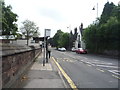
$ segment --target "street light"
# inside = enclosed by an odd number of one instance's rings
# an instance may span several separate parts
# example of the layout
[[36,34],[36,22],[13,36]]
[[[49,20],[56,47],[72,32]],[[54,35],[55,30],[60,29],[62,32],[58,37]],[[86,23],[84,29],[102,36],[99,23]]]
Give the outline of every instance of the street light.
[[[95,18],[98,18],[98,2],[97,5],[97,17]],[[92,10],[95,10],[95,6],[94,6]]]
[[[68,48],[70,51],[70,33],[69,36],[69,48]],[[69,28],[69,33],[71,30],[71,25],[68,25],[70,26],[66,28]]]
[[118,3],[118,6],[120,6],[120,0]]

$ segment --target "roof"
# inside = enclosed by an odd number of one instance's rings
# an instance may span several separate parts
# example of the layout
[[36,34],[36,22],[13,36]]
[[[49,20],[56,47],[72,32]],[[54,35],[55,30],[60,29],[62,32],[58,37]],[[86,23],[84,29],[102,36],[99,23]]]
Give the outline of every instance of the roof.
[[[6,39],[8,38],[4,35],[2,35],[1,37],[0,35],[0,39]],[[15,39],[13,35],[10,35],[8,39]]]
[[[44,41],[44,37],[33,37],[33,41],[34,40]],[[46,39],[48,38],[47,36]]]

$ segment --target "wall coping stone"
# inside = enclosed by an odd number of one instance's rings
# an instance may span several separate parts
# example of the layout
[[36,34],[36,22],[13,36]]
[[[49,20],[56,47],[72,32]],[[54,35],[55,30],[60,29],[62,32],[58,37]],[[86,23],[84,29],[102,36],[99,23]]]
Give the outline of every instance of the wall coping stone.
[[1,52],[3,53],[0,53],[0,56],[6,56],[19,53],[30,51],[34,49],[38,49],[41,47],[39,46],[33,46],[21,45],[8,43],[0,43],[0,47],[2,47],[0,51]]

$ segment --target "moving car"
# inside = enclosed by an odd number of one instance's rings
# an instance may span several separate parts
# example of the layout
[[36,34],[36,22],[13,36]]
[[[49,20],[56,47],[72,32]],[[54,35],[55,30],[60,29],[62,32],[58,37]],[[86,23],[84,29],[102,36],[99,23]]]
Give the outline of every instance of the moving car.
[[87,54],[87,50],[86,50],[82,48],[77,48],[79,49],[75,50],[76,53],[81,54]]
[[66,50],[63,46],[62,48],[58,48],[59,51],[66,51]]

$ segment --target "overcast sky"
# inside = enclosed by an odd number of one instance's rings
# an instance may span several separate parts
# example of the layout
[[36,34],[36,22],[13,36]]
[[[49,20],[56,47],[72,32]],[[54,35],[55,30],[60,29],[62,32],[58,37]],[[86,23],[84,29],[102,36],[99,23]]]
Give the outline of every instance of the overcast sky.
[[58,29],[60,29],[64,32],[69,32],[69,28],[66,27],[71,27],[72,30],[74,30],[74,28],[79,26],[82,22],[84,28],[86,27],[95,21],[95,19],[97,16],[97,9],[93,11],[92,8],[94,7],[96,8],[98,2],[98,17],[101,15],[104,5],[107,1],[112,2],[116,5],[118,5],[118,3],[120,0],[5,0],[6,5],[11,5],[12,7],[12,11],[18,15],[18,21],[17,23],[19,28],[20,28],[22,24],[20,23],[27,19],[35,22],[39,28],[39,32],[42,34],[39,36],[44,36],[44,29],[51,29],[51,37],[53,37],[55,33],[56,33]]

